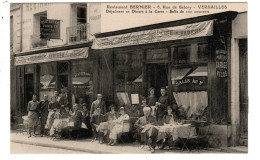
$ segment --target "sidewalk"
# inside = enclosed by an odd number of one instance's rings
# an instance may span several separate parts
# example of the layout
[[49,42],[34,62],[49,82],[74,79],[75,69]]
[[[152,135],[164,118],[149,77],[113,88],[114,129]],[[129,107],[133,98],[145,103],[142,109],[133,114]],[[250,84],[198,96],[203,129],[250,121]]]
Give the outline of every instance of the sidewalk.
[[[65,139],[59,140],[60,139],[54,140],[49,139],[51,138],[45,137],[40,137],[40,136],[28,138],[28,134],[16,134],[15,132],[10,134],[11,142],[41,146],[46,147],[50,147],[63,149],[88,153],[92,153],[97,154],[97,153],[110,154],[118,154],[122,153],[127,154],[147,154],[151,153],[148,149],[148,147],[140,148],[142,147],[138,144],[126,143],[128,144],[118,144],[115,146],[110,146],[106,144],[99,144],[98,141],[91,142],[92,139],[69,140]],[[242,147],[240,146],[238,147],[219,148],[215,149],[211,148],[207,150],[192,150],[191,153],[243,153],[247,153],[247,147]],[[181,153],[190,153],[186,150],[182,151],[180,149],[168,150],[160,150],[156,149],[155,153],[164,153],[168,154]]]

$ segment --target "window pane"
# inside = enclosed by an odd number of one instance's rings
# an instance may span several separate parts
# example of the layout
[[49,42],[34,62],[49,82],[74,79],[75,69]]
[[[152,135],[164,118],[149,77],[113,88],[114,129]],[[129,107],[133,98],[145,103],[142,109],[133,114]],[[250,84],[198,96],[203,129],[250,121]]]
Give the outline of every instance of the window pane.
[[149,49],[147,52],[146,59],[149,60],[168,60],[168,49],[166,48],[162,49]]
[[82,18],[86,19],[86,8],[84,8],[78,7],[77,10],[77,18]]
[[199,44],[198,47],[198,58],[200,62],[207,62],[207,59],[209,58],[207,58],[209,54],[208,48],[208,44]]
[[69,66],[68,62],[61,62],[63,63],[58,63],[58,73],[67,73],[68,72],[68,68]]
[[72,104],[77,103],[78,103],[80,98],[82,98],[85,104],[86,102],[89,108],[93,99],[93,63],[91,62],[75,62],[73,63],[72,64],[72,68],[71,72],[72,80]]
[[55,63],[49,63],[47,64],[40,64],[40,100],[44,99],[43,98],[43,95],[46,94],[49,96],[49,101],[50,99],[50,98],[54,93],[56,85],[56,67]]
[[189,46],[180,46],[179,48],[178,46],[178,51],[177,60],[178,64],[182,64],[191,62],[189,60],[191,47]]
[[115,91],[116,93],[121,92],[125,92],[129,93],[128,95],[129,97],[131,93],[137,93],[141,94],[142,90],[142,82],[143,78],[142,71],[142,50],[138,51],[121,53],[115,53],[115,61],[114,83]]

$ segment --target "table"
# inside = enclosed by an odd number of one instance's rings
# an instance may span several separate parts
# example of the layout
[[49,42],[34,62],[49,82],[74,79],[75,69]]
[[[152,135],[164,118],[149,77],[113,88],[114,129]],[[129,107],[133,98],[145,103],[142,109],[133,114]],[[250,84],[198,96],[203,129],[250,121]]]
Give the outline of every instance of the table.
[[164,138],[167,136],[171,135],[173,141],[177,140],[179,138],[184,138],[188,139],[197,135],[196,132],[196,128],[191,126],[191,124],[185,124],[181,125],[177,124],[178,125],[170,125],[158,126],[159,130],[158,137],[158,141]]

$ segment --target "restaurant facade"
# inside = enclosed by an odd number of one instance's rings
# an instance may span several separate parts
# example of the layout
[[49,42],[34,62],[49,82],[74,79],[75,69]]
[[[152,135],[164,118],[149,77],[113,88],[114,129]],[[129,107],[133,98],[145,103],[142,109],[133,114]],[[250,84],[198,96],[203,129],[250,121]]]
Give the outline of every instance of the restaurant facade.
[[[62,44],[60,40],[52,40],[46,48],[36,48],[45,41],[38,44],[32,44],[36,36],[32,36],[28,44],[35,45],[34,49],[24,50],[25,46],[19,48],[17,54],[13,54],[11,76],[11,107],[24,116],[26,112],[26,107],[35,92],[40,101],[45,93],[51,97],[55,91],[67,90],[70,106],[75,103],[82,97],[89,107],[98,93],[102,93],[107,106],[114,104],[118,106],[126,105],[130,106],[140,102],[141,95],[147,97],[151,87],[155,88],[155,96],[159,98],[161,87],[165,87],[171,103],[188,110],[187,117],[194,117],[211,122],[210,129],[211,135],[210,144],[215,147],[237,145],[240,138],[237,134],[240,127],[233,127],[234,123],[238,124],[237,114],[238,106],[233,101],[238,95],[234,97],[233,84],[232,56],[235,51],[232,46],[234,40],[232,31],[234,27],[233,22],[238,13],[230,11],[209,15],[139,27],[116,31],[96,34],[93,40],[89,39],[87,31],[87,23],[82,16],[78,18],[78,29],[69,29],[74,22],[63,20],[63,24],[68,23],[67,29],[60,29],[60,39],[67,42]],[[82,4],[69,4],[69,7],[83,8]],[[41,9],[35,14],[42,13]],[[42,19],[47,23],[54,23]],[[70,17],[74,15],[71,11]]]
[[[118,105],[134,105],[138,96],[140,104],[140,96],[149,96],[149,88],[155,88],[155,96],[160,98],[160,88],[165,86],[171,103],[188,110],[187,115],[188,119],[201,119],[211,122],[209,133],[211,134],[210,142],[212,146],[223,146],[238,145],[241,137],[239,128],[237,116],[240,104],[233,104],[238,99],[234,100],[234,96],[233,75],[238,73],[231,72],[234,68],[233,63],[238,63],[231,59],[234,51],[232,46],[234,37],[232,32],[233,28],[237,27],[237,29],[246,24],[242,22],[238,25],[234,25],[234,21],[238,13],[229,11],[215,14],[175,21],[122,30],[111,32],[96,34],[92,47],[94,53],[101,55],[106,63],[101,63],[103,66],[101,70],[100,84],[102,84],[100,92],[109,96],[110,101]],[[247,116],[248,112],[243,113]]]

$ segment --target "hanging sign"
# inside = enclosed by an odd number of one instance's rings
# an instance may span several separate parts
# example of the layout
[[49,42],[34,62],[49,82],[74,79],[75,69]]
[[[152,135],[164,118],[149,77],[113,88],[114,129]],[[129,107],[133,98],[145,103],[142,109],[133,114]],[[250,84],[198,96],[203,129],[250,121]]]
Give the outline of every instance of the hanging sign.
[[42,53],[33,55],[23,56],[15,57],[15,65],[21,65],[37,63],[47,62],[65,60],[76,59],[83,58],[87,58],[88,56],[88,47],[84,48],[80,48],[76,49],[68,50],[53,52]]
[[228,76],[228,71],[227,52],[226,50],[216,50],[216,76],[220,78],[224,78]]
[[213,20],[209,20],[211,21],[207,21],[173,27],[155,29],[136,32],[107,37],[99,38],[95,38],[93,42],[92,49],[104,49],[118,47],[134,45],[138,45],[142,44],[153,43],[164,41],[183,39],[199,37],[208,36],[212,36],[213,34]]

